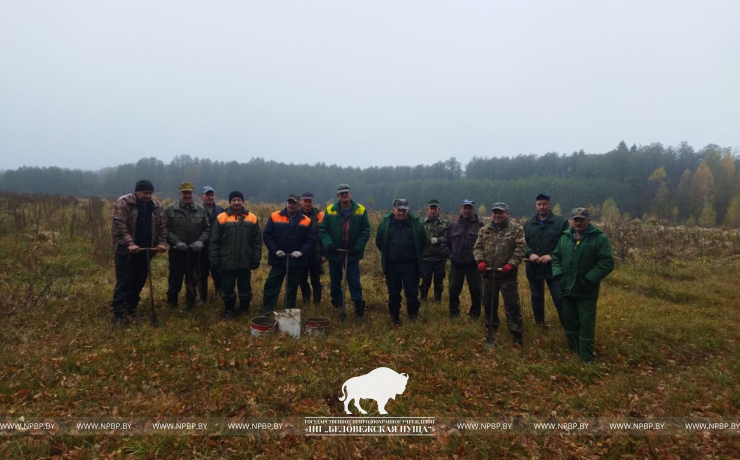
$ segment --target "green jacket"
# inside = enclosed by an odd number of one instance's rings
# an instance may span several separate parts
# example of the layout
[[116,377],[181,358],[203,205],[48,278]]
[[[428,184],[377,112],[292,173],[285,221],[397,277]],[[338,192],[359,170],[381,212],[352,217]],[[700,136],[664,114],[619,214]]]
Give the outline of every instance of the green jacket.
[[167,241],[170,246],[175,246],[179,241],[189,245],[197,241],[207,243],[209,239],[210,228],[205,208],[201,204],[192,203],[192,209],[188,210],[181,206],[181,201],[179,200],[167,206],[165,210],[168,232],[167,237]]
[[[365,247],[371,235],[371,229],[366,208],[360,204],[351,201],[352,206],[349,217],[350,221],[348,239],[346,247],[347,250],[354,249],[358,250],[358,255],[352,256],[348,256],[348,261],[352,261],[361,260],[364,256]],[[337,201],[325,211],[323,219],[318,228],[318,234],[320,238],[322,248],[326,250],[330,245],[334,245],[338,249],[345,249],[345,245],[343,240],[342,223],[343,217],[340,210],[340,205]],[[329,261],[342,262],[342,252],[337,252],[333,253],[325,251],[325,258]]]
[[529,258],[533,253],[539,256],[550,255],[554,251],[563,232],[569,228],[568,220],[551,212],[544,225],[539,225],[538,215],[536,215],[525,222],[524,226],[524,230],[526,242],[526,252],[525,257],[527,278],[533,280],[539,280],[552,279],[552,267],[551,263],[543,264],[529,262]]
[[560,279],[560,285],[563,295],[567,296],[591,298],[598,298],[600,283],[607,275],[613,271],[614,265],[612,246],[610,241],[603,232],[590,223],[588,229],[580,243],[576,246],[574,236],[574,231],[572,227],[563,233],[553,254],[552,266],[553,276]]
[[218,267],[221,271],[251,269],[253,270],[259,267],[262,253],[262,235],[256,215],[245,210],[238,214],[229,206],[225,211],[217,216],[211,231],[211,237],[209,245],[209,259],[211,266]]
[[[426,229],[419,216],[409,211],[407,217],[410,221],[412,228],[419,272],[423,277],[424,273],[423,260],[422,255],[424,251],[429,245],[429,241]],[[381,263],[383,275],[386,273],[386,252],[387,242],[390,226],[389,224],[392,213],[384,215],[377,229],[375,244],[381,252]]]
[[437,238],[437,244],[430,244],[423,253],[423,261],[436,262],[446,261],[447,258],[444,253],[442,245],[446,232],[447,228],[450,224],[449,220],[440,215],[438,218],[434,219],[427,217],[422,220],[424,224],[429,238]]

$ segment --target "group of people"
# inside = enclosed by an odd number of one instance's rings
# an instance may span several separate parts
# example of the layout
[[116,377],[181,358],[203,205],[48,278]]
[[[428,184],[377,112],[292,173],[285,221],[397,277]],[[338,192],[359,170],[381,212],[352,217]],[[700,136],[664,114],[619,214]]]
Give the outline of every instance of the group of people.
[[[135,317],[141,293],[147,279],[150,257],[169,250],[168,304],[176,307],[184,279],[186,287],[186,308],[193,309],[198,290],[202,301],[207,301],[209,273],[224,304],[226,320],[248,310],[252,299],[251,272],[261,264],[263,246],[267,248],[270,271],[265,281],[261,315],[272,314],[285,279],[287,305],[294,308],[299,286],[305,302],[321,303],[323,261],[329,262],[331,304],[343,310],[346,302],[342,279],[348,285],[356,323],[363,324],[365,305],[360,278],[360,262],[372,233],[366,208],[353,200],[350,186],[342,183],[336,188],[337,201],[322,212],[314,206],[314,193],[289,194],[284,208],[271,214],[262,230],[258,217],[244,207],[244,195],[238,191],[230,192],[226,210],[215,204],[215,190],[208,186],[201,188],[201,205],[193,202],[194,186],[187,181],[179,186],[179,200],[164,208],[153,196],[154,187],[149,180],[140,180],[132,193],[118,198],[113,213],[116,279],[113,299],[114,325],[124,326],[126,314]],[[399,326],[403,291],[409,320],[414,321],[433,287],[433,301],[441,302],[449,258],[450,262],[448,294],[450,318],[460,316],[460,295],[466,280],[472,301],[467,315],[479,319],[483,304],[486,326],[496,330],[501,325],[498,314],[499,294],[503,297],[506,324],[516,347],[522,347],[524,332],[518,288],[518,270],[524,261],[536,325],[546,329],[544,302],[545,283],[549,290],[569,346],[585,362],[593,361],[596,305],[601,280],[613,270],[611,241],[591,222],[586,208],[575,208],[571,213],[572,227],[567,219],[551,212],[551,196],[543,192],[534,199],[537,213],[522,226],[511,220],[507,203],[497,202],[491,208],[491,222],[486,226],[475,212],[475,202],[468,199],[461,201],[459,218],[451,222],[441,215],[439,200],[428,200],[427,216],[423,218],[410,211],[407,199],[395,199],[392,212],[383,216],[375,237],[388,292],[388,308],[392,323]]]

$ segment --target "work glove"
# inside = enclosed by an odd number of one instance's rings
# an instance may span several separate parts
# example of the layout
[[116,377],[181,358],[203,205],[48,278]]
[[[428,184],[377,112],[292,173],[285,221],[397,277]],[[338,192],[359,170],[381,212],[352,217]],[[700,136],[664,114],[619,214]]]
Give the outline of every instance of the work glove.
[[193,243],[190,246],[194,252],[200,252],[204,246],[202,241],[197,241]]
[[510,264],[506,263],[501,269],[502,274],[507,274],[515,268]]
[[276,251],[276,256],[280,258],[286,257],[285,256],[285,252],[281,250],[277,250],[279,251]]
[[487,264],[485,261],[482,261],[478,263],[477,268],[478,272],[483,273],[485,273],[486,272]]
[[175,246],[179,251],[185,251],[187,250],[187,246],[186,244],[182,242],[178,242]]
[[259,267],[260,263],[260,261],[255,261],[257,262],[253,262],[250,267],[251,270],[255,270]]
[[302,253],[299,251],[295,251],[291,253],[291,257],[294,258],[298,258],[302,257]]
[[327,246],[327,248],[326,248],[329,253],[336,253],[337,251],[337,247],[335,245],[331,244],[332,245]]
[[431,239],[430,237],[430,241],[432,245],[437,244],[438,240],[436,237],[432,237]]
[[358,249],[354,248],[348,250],[348,254],[351,256],[356,257],[354,256],[359,256],[360,252]]

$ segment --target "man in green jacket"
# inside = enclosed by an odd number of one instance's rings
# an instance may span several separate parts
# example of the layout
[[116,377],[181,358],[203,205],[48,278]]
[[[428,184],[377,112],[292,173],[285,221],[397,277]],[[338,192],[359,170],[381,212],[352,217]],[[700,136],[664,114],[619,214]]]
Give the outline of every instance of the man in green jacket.
[[576,208],[571,211],[572,227],[563,233],[552,255],[552,266],[553,276],[559,280],[563,298],[563,309],[564,327],[569,348],[574,352],[579,354],[583,362],[591,362],[594,358],[594,346],[596,307],[599,293],[600,283],[614,269],[614,262],[611,242],[597,227],[591,224],[588,212],[585,208]]
[[366,208],[362,205],[351,200],[352,194],[348,184],[340,184],[337,188],[338,201],[327,208],[322,221],[318,228],[318,235],[325,252],[325,257],[329,264],[331,287],[330,292],[332,304],[341,309],[344,305],[344,293],[341,287],[344,264],[344,257],[347,257],[347,268],[346,279],[355,308],[355,318],[362,318],[364,314],[364,305],[360,275],[359,262],[364,256],[365,247],[371,235],[371,230]]
[[404,199],[394,200],[392,213],[386,214],[378,226],[376,237],[376,245],[381,253],[381,262],[383,274],[385,275],[389,298],[388,304],[390,316],[394,325],[400,325],[401,290],[404,290],[409,320],[416,320],[420,306],[419,295],[419,283],[420,277],[424,272],[423,252],[429,244],[429,240],[424,224],[417,215],[409,211],[408,201]]
[[205,208],[201,205],[193,202],[193,194],[194,188],[191,182],[183,182],[179,188],[180,200],[167,206],[165,210],[168,232],[167,241],[170,246],[169,255],[169,273],[167,297],[169,305],[176,307],[178,302],[178,296],[182,286],[184,276],[186,284],[186,308],[191,310],[194,306],[199,278],[198,273],[200,266],[200,252],[209,239],[210,228]]
[[225,306],[225,318],[230,321],[235,315],[236,296],[234,291],[235,283],[238,287],[239,307],[239,313],[247,313],[253,296],[251,285],[251,270],[257,269],[260,265],[262,250],[262,236],[257,216],[244,208],[243,195],[240,191],[232,191],[229,196],[229,207],[217,216],[211,231],[209,246],[209,258],[213,272],[221,272],[221,296]]
[[526,275],[529,283],[532,307],[535,323],[542,328],[546,328],[544,303],[545,297],[544,285],[547,284],[550,293],[561,324],[563,324],[562,297],[558,281],[553,279],[551,262],[552,258],[551,254],[554,250],[563,232],[569,228],[567,219],[551,212],[551,196],[546,193],[541,193],[535,197],[537,214],[525,222],[524,229],[526,244]]
[[441,301],[446,273],[446,264],[447,258],[442,247],[447,228],[450,224],[449,220],[440,215],[439,201],[435,199],[428,200],[427,216],[423,221],[430,240],[430,244],[426,249],[423,254],[424,267],[422,281],[420,288],[420,299],[422,302],[427,300],[428,292],[432,285],[432,281],[434,281],[434,300],[438,302]]

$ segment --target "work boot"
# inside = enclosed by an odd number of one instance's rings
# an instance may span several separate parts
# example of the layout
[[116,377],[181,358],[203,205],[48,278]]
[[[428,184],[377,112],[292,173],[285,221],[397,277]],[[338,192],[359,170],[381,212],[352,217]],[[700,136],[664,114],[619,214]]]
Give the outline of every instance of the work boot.
[[437,302],[441,302],[442,298],[442,292],[434,292],[434,301]]
[[354,301],[354,313],[355,317],[363,317],[364,315],[365,302],[362,300],[358,301]]
[[420,291],[419,298],[421,302],[426,302],[427,300],[428,295],[428,291]]
[[322,298],[322,290],[320,289],[315,289],[313,293],[313,304],[316,305],[320,305]]
[[354,319],[355,324],[359,326],[365,325],[364,324],[364,317],[359,316],[361,317],[356,316]]
[[114,321],[113,323],[115,328],[118,329],[123,328],[125,323],[125,321],[124,317],[116,316],[115,318],[114,316]]
[[236,314],[239,315],[245,314],[249,312],[250,305],[250,301],[241,301],[240,299],[239,303],[239,307],[236,311]]
[[515,346],[517,346],[521,348],[523,348],[523,337],[520,335],[515,335],[513,339]]
[[399,317],[392,317],[392,323],[394,327],[400,327],[401,324],[400,319]]
[[232,300],[224,301],[225,311],[225,319],[228,320],[233,319],[235,316],[235,307],[236,301],[237,300],[233,299]]

